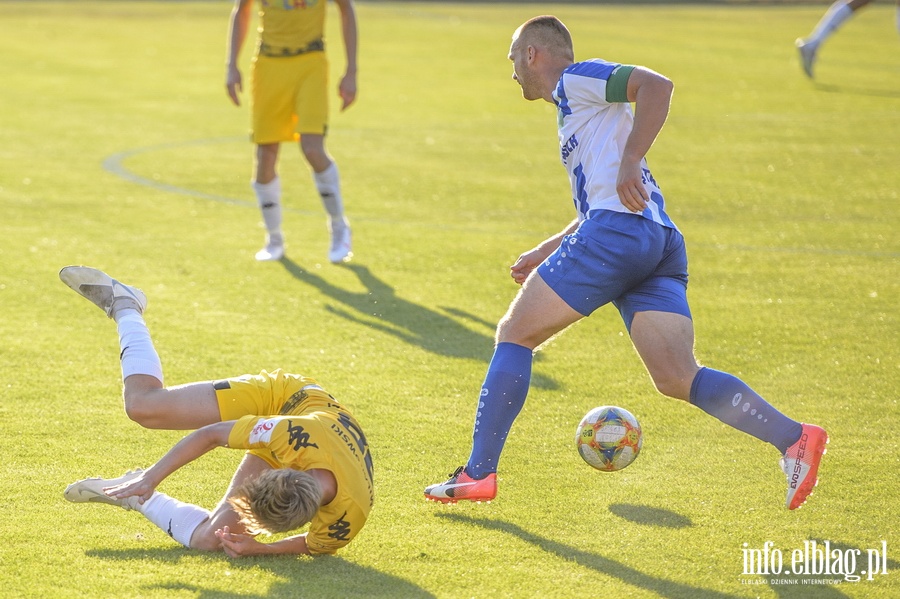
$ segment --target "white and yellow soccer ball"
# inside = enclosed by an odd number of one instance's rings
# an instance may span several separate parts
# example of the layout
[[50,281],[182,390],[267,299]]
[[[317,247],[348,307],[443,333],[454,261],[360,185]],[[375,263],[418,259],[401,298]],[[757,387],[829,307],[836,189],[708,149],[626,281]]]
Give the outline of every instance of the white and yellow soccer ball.
[[602,406],[593,409],[586,414],[577,427],[575,435],[575,443],[580,456],[591,466],[599,470],[609,472],[621,470],[631,464],[637,458],[642,446],[642,433],[640,425],[634,415],[623,408],[615,406]]

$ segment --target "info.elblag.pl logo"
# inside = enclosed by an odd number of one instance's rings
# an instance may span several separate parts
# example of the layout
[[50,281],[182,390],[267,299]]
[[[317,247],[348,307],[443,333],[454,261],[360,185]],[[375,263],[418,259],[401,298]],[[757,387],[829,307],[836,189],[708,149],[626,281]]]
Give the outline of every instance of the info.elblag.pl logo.
[[888,573],[887,541],[881,541],[879,545],[873,548],[863,549],[834,544],[829,541],[806,540],[801,547],[785,551],[775,547],[773,541],[766,541],[761,548],[751,548],[748,543],[743,543],[742,555],[743,559],[743,568],[742,575],[780,577],[775,579],[769,579],[764,582],[784,584],[838,584],[842,582],[858,582],[864,578],[870,581]]

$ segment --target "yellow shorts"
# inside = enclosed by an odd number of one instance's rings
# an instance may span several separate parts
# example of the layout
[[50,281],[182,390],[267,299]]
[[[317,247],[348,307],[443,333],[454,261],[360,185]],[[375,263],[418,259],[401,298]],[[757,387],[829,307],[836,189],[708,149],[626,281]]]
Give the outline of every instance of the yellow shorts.
[[253,58],[251,73],[251,85],[252,119],[251,140],[257,144],[264,144],[297,141],[303,133],[324,135],[327,129],[328,111],[328,64],[325,52],[315,51],[291,57],[270,57],[259,55]]
[[308,411],[312,408],[325,408],[330,405],[339,405],[337,401],[313,379],[300,375],[285,373],[280,368],[270,373],[263,370],[259,375],[247,375],[213,382],[222,421],[236,420],[247,415],[271,416],[276,415],[298,414]]

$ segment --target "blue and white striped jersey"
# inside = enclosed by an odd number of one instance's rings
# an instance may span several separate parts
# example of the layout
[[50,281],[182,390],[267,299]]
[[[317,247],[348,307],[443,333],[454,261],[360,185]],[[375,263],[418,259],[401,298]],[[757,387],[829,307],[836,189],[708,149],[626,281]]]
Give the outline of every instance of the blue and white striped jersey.
[[[608,210],[619,212],[630,212],[619,200],[616,190],[616,184],[622,153],[633,125],[633,115],[630,103],[607,101],[607,87],[617,71],[629,67],[596,59],[571,64],[565,69],[552,96],[558,108],[558,124],[561,158],[570,178],[574,204],[581,220],[588,218],[591,211]],[[642,159],[643,182],[651,201],[641,215],[666,227],[677,228],[664,210],[664,198],[647,165],[646,159]]]

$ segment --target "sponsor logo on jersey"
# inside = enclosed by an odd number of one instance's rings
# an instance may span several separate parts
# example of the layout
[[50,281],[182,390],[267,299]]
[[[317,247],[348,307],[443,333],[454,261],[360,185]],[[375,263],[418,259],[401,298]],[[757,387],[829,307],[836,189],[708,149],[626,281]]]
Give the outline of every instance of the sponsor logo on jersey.
[[351,531],[351,524],[344,519],[348,513],[346,511],[332,524],[328,526],[329,532],[327,536],[334,539],[342,541],[347,541]]
[[270,419],[260,419],[250,433],[249,438],[249,444],[267,443],[271,440],[271,436],[273,429],[280,419],[272,418]]
[[304,427],[300,425],[293,425],[292,421],[288,419],[288,429],[289,437],[288,444],[293,445],[293,449],[297,452],[300,448],[313,447],[318,449],[318,444],[310,442],[310,434],[304,430]]
[[563,164],[567,164],[567,159],[579,144],[577,139],[574,134],[560,147],[561,157]]

